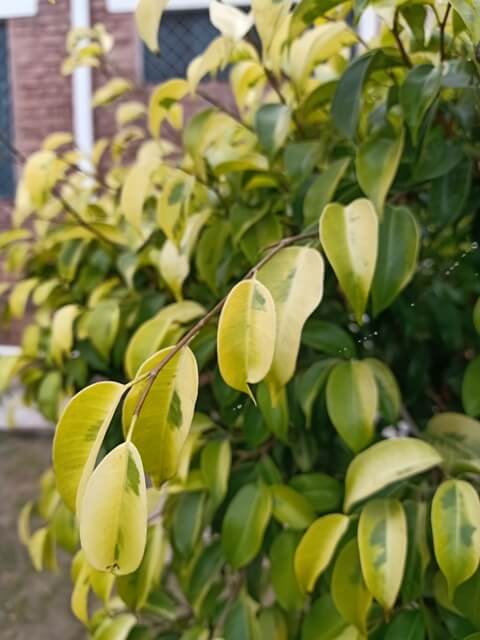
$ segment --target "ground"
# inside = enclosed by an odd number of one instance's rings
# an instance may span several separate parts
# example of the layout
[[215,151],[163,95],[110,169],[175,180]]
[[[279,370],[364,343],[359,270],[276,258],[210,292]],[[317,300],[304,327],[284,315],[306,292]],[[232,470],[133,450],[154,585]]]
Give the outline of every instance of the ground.
[[26,551],[18,541],[16,526],[18,513],[24,502],[35,496],[39,474],[49,465],[51,442],[49,436],[19,436],[2,432],[0,436],[0,634],[2,640],[83,640],[85,635],[82,626],[71,616],[69,602],[71,586],[68,576],[68,559],[64,557],[58,574],[36,573],[32,567]]

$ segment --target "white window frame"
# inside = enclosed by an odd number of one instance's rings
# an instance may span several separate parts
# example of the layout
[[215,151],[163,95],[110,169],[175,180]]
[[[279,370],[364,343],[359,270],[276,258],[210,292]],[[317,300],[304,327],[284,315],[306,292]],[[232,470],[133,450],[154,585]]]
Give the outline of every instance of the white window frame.
[[38,0],[0,0],[0,19],[9,19],[13,18],[35,16],[38,12]]
[[[185,10],[208,9],[210,3],[209,0],[169,0],[165,11],[180,11]],[[107,9],[112,13],[130,13],[134,11],[139,0],[106,0]],[[249,0],[230,0],[229,3],[239,6],[245,6],[250,4]]]

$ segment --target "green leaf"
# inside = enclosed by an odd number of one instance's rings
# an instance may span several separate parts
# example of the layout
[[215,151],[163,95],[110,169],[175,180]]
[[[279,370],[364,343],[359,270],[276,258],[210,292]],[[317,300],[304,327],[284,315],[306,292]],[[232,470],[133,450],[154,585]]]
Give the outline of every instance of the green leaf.
[[432,522],[433,540],[436,560],[447,581],[450,599],[452,598],[457,587],[471,577],[476,570],[480,560],[480,502],[476,490],[467,482],[459,480],[447,480],[441,484],[435,493],[432,503]]
[[191,577],[187,587],[187,594],[192,605],[195,611],[199,611],[206,596],[213,583],[218,579],[221,570],[225,562],[222,546],[219,540],[216,540],[203,550],[193,566]]
[[441,463],[442,459],[438,452],[430,445],[420,440],[412,438],[397,438],[377,443],[355,457],[349,466],[346,474],[344,510],[348,512],[354,504],[370,496],[391,484],[425,471]]
[[405,207],[389,207],[385,209],[384,218],[379,227],[379,245],[378,256],[372,288],[373,315],[377,315],[391,304],[412,278],[416,269],[420,244],[420,232],[416,221],[410,210]]
[[311,592],[318,578],[327,567],[332,559],[338,545],[347,530],[349,523],[349,517],[339,514],[329,514],[318,519],[311,525],[302,538],[296,550],[294,562],[295,573],[299,583],[305,591]]
[[276,334],[274,355],[268,377],[276,387],[283,387],[293,376],[299,351],[302,329],[307,319],[320,303],[323,295],[324,263],[320,254],[317,250],[306,247],[288,247],[278,252],[258,273],[258,279],[271,293],[275,305],[276,319]]
[[313,364],[301,377],[298,385],[298,389],[297,393],[300,405],[306,416],[306,424],[308,428],[311,426],[313,407],[316,399],[326,386],[328,378],[333,368],[337,363],[337,359],[331,359],[321,360]]
[[242,592],[228,613],[224,623],[223,636],[224,640],[261,640],[260,635],[260,629],[256,615],[258,606],[246,593]]
[[361,513],[358,529],[358,545],[363,576],[368,589],[385,611],[392,609],[398,596],[403,577],[407,551],[407,526],[405,514],[402,504],[397,500],[387,498],[371,500],[366,504]]
[[420,64],[411,69],[400,87],[399,94],[400,104],[414,144],[418,144],[418,139],[419,131],[425,116],[429,108],[433,103],[439,92],[441,85],[442,72],[440,67],[435,67],[430,64]]
[[260,107],[255,114],[255,127],[261,146],[270,154],[274,154],[284,143],[289,133],[291,122],[291,115],[290,108],[283,104],[267,104]]
[[397,420],[400,413],[401,403],[401,396],[398,384],[390,368],[380,360],[375,358],[367,358],[364,361],[370,368],[374,375],[378,390],[379,398],[379,406],[380,412],[388,423],[393,423]]
[[226,251],[226,244],[230,236],[230,225],[225,220],[215,220],[202,234],[198,243],[195,255],[196,266],[199,279],[207,283],[214,293],[218,294],[222,274],[220,273],[222,261],[225,259]]
[[302,627],[302,640],[362,640],[363,636],[361,636],[357,629],[348,623],[340,614],[337,610],[329,593],[324,595],[314,601],[310,609],[306,613]]
[[466,413],[473,417],[478,417],[480,414],[480,396],[479,392],[480,384],[480,356],[478,356],[468,364],[464,376],[462,386],[462,402]]
[[264,285],[253,278],[239,283],[229,293],[222,310],[219,321],[217,339],[218,362],[222,377],[228,385],[253,397],[248,383],[259,383],[267,374],[274,358],[276,317],[274,302],[270,293]]
[[53,464],[56,478],[57,488],[67,506],[74,512],[76,508],[78,512],[83,496],[85,485],[92,472],[107,430],[120,401],[125,389],[124,385],[113,382],[99,382],[85,388],[72,398],[65,408],[57,426],[53,443]]
[[334,566],[331,585],[331,594],[336,607],[345,620],[356,627],[360,632],[366,635],[367,616],[372,602],[372,597],[364,582],[361,569],[357,540],[353,538],[341,549]]
[[374,433],[374,423],[377,411],[378,395],[376,381],[371,369],[367,363],[354,360],[347,362],[341,362],[335,366],[328,379],[326,392],[327,406],[329,416],[338,433],[348,446],[356,453],[364,448],[372,440]]
[[295,553],[300,537],[296,531],[284,530],[276,536],[270,550],[271,574],[272,585],[278,602],[286,611],[293,611],[301,609],[304,603],[304,595],[297,581],[294,569],[294,559]]
[[135,446],[129,441],[116,447],[103,459],[90,477],[86,485],[80,512],[80,540],[87,559],[90,565],[100,571],[109,571],[117,575],[123,575],[135,571],[140,564],[145,550],[147,526],[147,508],[145,480],[141,458]]
[[112,299],[98,302],[89,316],[87,326],[87,330],[91,341],[97,350],[105,360],[108,360],[112,348],[115,342],[120,322],[120,309],[118,303]]
[[426,502],[422,502],[410,500],[404,502],[404,506],[407,519],[407,533],[409,542],[408,544],[406,565],[402,587],[402,600],[406,603],[421,597],[424,588],[425,580],[425,574],[431,560],[431,556],[429,543],[427,536],[430,532],[428,508]]
[[456,221],[461,213],[467,201],[471,187],[473,166],[470,158],[465,157],[448,172],[432,181],[430,196],[430,209],[432,218],[436,224],[443,225],[450,224]]
[[480,41],[480,4],[478,0],[453,0],[451,3],[452,6],[462,19],[472,38],[474,46]]
[[475,304],[473,312],[473,322],[475,329],[478,334],[480,334],[480,298],[478,298]]
[[361,325],[374,274],[377,257],[378,235],[378,219],[372,204],[367,199],[358,199],[345,207],[336,203],[329,204],[324,210],[320,219],[320,238],[322,246],[345,294],[354,312],[357,322]]
[[257,388],[257,401],[263,421],[270,432],[282,441],[287,442],[288,438],[289,412],[287,395],[285,387],[277,388],[273,386],[269,386],[265,383],[260,383]]
[[356,354],[356,350],[354,341],[351,335],[338,324],[324,320],[315,319],[307,320],[302,336],[302,343],[318,351],[326,353],[333,356],[345,358],[353,358]]
[[331,109],[333,120],[337,128],[348,138],[353,140],[356,136],[360,114],[363,89],[369,77],[373,71],[386,67],[390,67],[400,64],[397,52],[389,49],[387,54],[381,49],[375,49],[368,52],[354,60],[343,74],[338,82]]
[[161,525],[157,523],[148,527],[146,545],[144,554],[140,565],[136,571],[126,576],[119,576],[116,581],[116,585],[118,593],[127,606],[131,609],[135,610],[139,610],[143,608],[151,591],[158,583],[165,558],[166,546],[165,534]]
[[339,183],[343,177],[350,163],[350,158],[343,158],[335,161],[330,165],[313,181],[306,194],[303,206],[304,220],[305,227],[318,222],[320,215],[327,204],[332,201]]
[[386,631],[385,640],[425,640],[426,635],[426,630],[423,612],[419,610],[413,610],[409,611],[402,611],[396,615],[392,621],[387,626]]
[[312,523],[315,518],[315,513],[313,508],[308,499],[294,489],[284,484],[273,484],[270,488],[273,500],[272,511],[273,516],[280,522],[292,529],[297,530],[301,530],[305,529]]
[[[132,440],[139,451],[147,473],[151,475],[156,484],[160,484],[174,475],[178,467],[181,451],[191,427],[198,390],[198,371],[196,361],[189,347],[184,347],[163,367],[156,377],[144,402],[138,418],[134,418],[136,407],[146,387],[150,383],[147,379],[131,387],[124,401],[122,420],[125,435],[135,419]],[[147,360],[138,371],[138,377],[150,372],[166,358],[174,347],[170,347],[160,351]]]
[[271,640],[288,640],[288,629],[286,615],[277,607],[273,606],[262,610],[259,616],[259,621],[261,638],[268,638]]
[[293,476],[288,483],[297,491],[306,497],[312,505],[317,513],[324,513],[337,510],[341,506],[342,496],[342,484],[336,479],[324,473],[307,473]]
[[173,519],[172,530],[172,540],[175,548],[182,557],[186,558],[191,557],[201,534],[204,522],[206,494],[202,491],[190,492],[182,493],[177,503]]
[[294,180],[300,181],[309,176],[321,157],[322,151],[322,145],[316,141],[306,141],[304,142],[291,142],[285,147],[284,158],[285,169],[288,175]]
[[237,493],[229,505],[223,521],[222,534],[222,546],[228,560],[235,570],[246,565],[256,556],[260,549],[266,527],[270,519],[272,507],[272,497],[269,489],[263,485],[248,484],[242,487]]
[[382,220],[385,199],[396,175],[404,147],[404,133],[403,129],[398,132],[388,131],[381,131],[368,136],[358,149],[355,162],[356,173],[358,182],[366,196],[372,201],[379,216]]
[[220,505],[226,495],[230,473],[232,453],[229,439],[210,441],[202,450],[201,457],[201,470],[206,485],[209,490],[215,506]]

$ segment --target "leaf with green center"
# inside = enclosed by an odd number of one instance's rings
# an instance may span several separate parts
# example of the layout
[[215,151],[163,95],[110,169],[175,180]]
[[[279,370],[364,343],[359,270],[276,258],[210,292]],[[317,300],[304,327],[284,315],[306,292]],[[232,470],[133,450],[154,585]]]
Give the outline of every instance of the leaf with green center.
[[358,544],[363,577],[370,592],[386,612],[391,610],[397,598],[403,578],[407,549],[407,529],[405,513],[401,503],[397,500],[385,498],[369,501],[362,510],[358,528]]
[[98,303],[93,310],[88,318],[87,329],[91,342],[104,359],[108,361],[111,350],[115,342],[120,322],[120,310],[118,302],[111,300],[105,300]]
[[80,540],[88,562],[98,571],[109,571],[117,575],[132,573],[140,564],[145,550],[147,526],[147,507],[145,479],[141,460],[138,451],[132,443],[126,442],[113,449],[100,463],[87,482],[82,502],[80,520]]
[[318,578],[327,567],[332,559],[338,545],[347,530],[349,523],[349,518],[341,514],[329,514],[318,519],[311,525],[302,538],[297,548],[294,561],[295,573],[300,584],[306,592],[312,592]]
[[53,443],[53,462],[56,478],[57,488],[65,503],[72,511],[79,510],[85,488],[86,483],[92,472],[107,430],[120,401],[125,389],[124,385],[114,382],[105,381],[92,384],[81,391],[72,398],[65,408],[57,426]]
[[432,503],[432,522],[433,540],[436,560],[448,583],[449,598],[453,598],[456,588],[474,574],[480,561],[480,502],[476,490],[467,482],[459,480],[447,480],[441,484],[435,493]]
[[[132,441],[138,448],[146,471],[158,485],[173,476],[177,471],[181,451],[191,427],[198,390],[198,371],[196,361],[189,347],[184,347],[158,373],[144,402],[134,427]],[[125,399],[122,416],[124,433],[128,433],[136,407],[149,379],[132,386]],[[171,351],[174,347],[168,347],[151,356],[139,369],[136,377],[141,377],[154,369]]]
[[313,508],[308,499],[294,489],[286,485],[280,484],[273,484],[270,488],[273,500],[272,511],[273,516],[280,522],[292,529],[297,530],[301,530],[305,529],[312,523],[315,518],[315,513]]
[[378,235],[378,218],[373,206],[369,200],[363,199],[358,199],[345,207],[336,203],[328,204],[322,213],[319,224],[320,232],[320,240],[327,257],[354,312],[357,322],[361,325],[374,274],[377,257]]

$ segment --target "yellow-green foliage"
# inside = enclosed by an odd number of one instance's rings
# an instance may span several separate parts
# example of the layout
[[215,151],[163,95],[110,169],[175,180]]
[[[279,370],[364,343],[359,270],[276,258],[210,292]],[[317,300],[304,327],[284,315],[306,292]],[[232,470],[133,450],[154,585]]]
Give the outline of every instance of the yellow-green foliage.
[[[480,9],[476,2],[366,2],[254,0],[249,12],[212,0],[211,19],[220,34],[189,67],[186,78],[174,78],[153,89],[147,106],[132,98],[132,83],[113,76],[94,95],[95,108],[115,104],[116,134],[97,141],[91,157],[83,158],[67,133],[55,133],[27,160],[19,182],[11,229],[0,235],[0,248],[6,268],[20,276],[17,285],[0,284],[5,319],[17,322],[30,309],[19,355],[0,360],[0,389],[18,376],[27,396],[56,424],[52,468],[42,478],[39,498],[23,507],[18,530],[36,568],[55,568],[57,545],[72,553],[72,610],[95,639],[234,640],[438,640],[477,637],[479,629],[480,504],[477,491],[480,462],[479,341],[478,170]],[[102,65],[114,42],[101,26],[69,34],[64,74],[82,65]],[[136,16],[140,37],[155,51],[164,0],[140,0]],[[227,67],[235,108],[229,109],[203,80]],[[358,22],[367,8],[377,15],[378,33],[368,43],[357,35]],[[190,120],[184,120],[183,99],[202,99]]]

